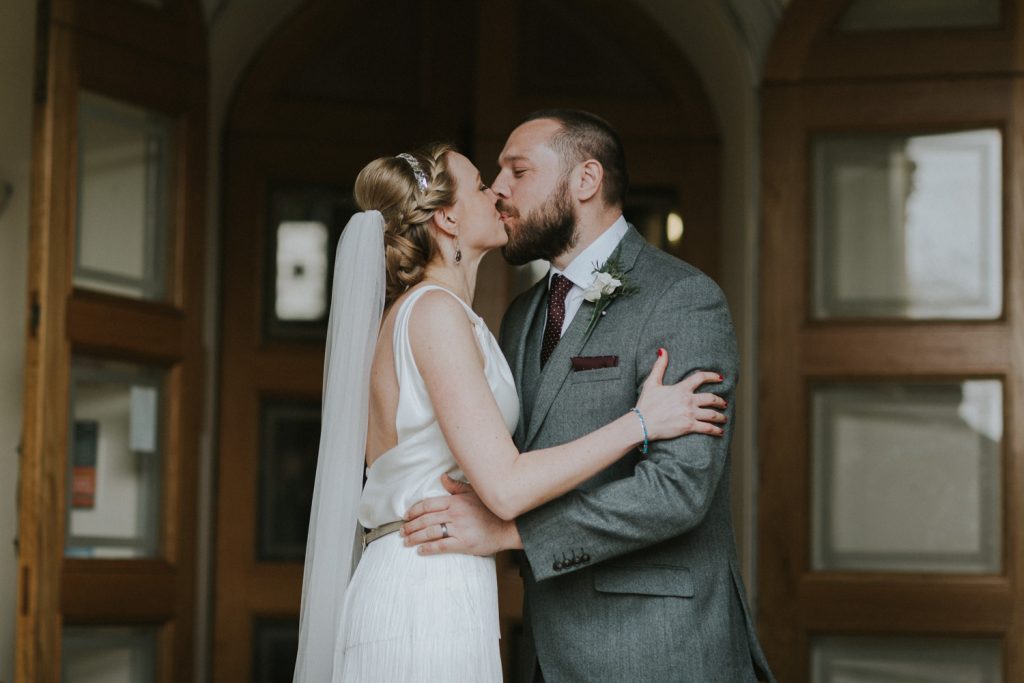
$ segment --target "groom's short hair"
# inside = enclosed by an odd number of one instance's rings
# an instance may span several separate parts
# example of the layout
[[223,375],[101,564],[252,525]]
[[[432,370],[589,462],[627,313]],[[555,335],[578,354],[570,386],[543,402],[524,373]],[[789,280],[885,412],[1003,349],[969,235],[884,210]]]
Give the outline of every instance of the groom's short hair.
[[565,108],[555,108],[533,111],[521,123],[541,119],[550,119],[558,122],[562,129],[551,138],[550,145],[561,157],[564,172],[586,159],[594,159],[601,163],[604,170],[602,198],[610,206],[624,207],[628,186],[628,176],[624,149],[620,137],[612,126],[599,116],[585,111]]

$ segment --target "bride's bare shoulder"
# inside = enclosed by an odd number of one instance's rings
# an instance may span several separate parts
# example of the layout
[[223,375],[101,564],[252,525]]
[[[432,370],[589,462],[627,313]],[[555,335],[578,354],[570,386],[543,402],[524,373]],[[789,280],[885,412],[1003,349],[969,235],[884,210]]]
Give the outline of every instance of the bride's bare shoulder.
[[458,328],[470,326],[471,322],[463,305],[452,293],[436,288],[432,288],[420,294],[412,309],[409,320],[410,328],[427,333],[430,329],[447,326]]
[[437,289],[433,289],[422,294],[415,303],[409,317],[409,338],[415,355],[439,354],[449,357],[473,358],[480,356],[473,330],[473,324],[461,302],[453,294]]

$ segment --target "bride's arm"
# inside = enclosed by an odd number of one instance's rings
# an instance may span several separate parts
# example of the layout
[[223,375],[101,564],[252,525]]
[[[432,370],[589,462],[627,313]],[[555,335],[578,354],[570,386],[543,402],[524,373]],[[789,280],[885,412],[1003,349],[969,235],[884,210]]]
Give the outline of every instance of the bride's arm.
[[[412,311],[409,332],[414,359],[424,381],[444,436],[455,457],[485,505],[502,519],[510,520],[578,486],[643,442],[643,430],[638,416],[630,412],[594,432],[561,446],[519,454],[484,375],[484,361],[470,322],[460,304],[447,294],[431,292],[424,295]],[[710,421],[723,421],[725,417],[715,411],[700,409],[699,396],[705,405],[722,399],[705,394],[694,396],[694,390],[705,378],[695,376],[677,385],[663,386],[659,383],[667,365],[667,355],[660,356],[637,403],[644,416],[650,440],[671,438],[695,431],[719,435],[722,430]]]

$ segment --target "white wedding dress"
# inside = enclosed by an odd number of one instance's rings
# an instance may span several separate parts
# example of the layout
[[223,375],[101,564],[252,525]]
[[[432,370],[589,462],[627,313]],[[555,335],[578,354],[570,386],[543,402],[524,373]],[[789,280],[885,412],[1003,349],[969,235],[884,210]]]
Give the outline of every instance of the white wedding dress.
[[[421,556],[395,532],[373,541],[363,553],[345,594],[335,651],[333,681],[346,683],[465,682],[481,683],[502,680],[499,652],[498,600],[494,558],[454,554]],[[401,519],[410,506],[424,498],[447,495],[439,480],[444,472],[458,479],[464,478],[442,434],[422,377],[416,367],[409,340],[409,320],[413,307],[426,291],[445,288],[429,285],[412,292],[397,310],[393,337],[395,368],[400,391],[396,419],[398,444],[378,458],[367,471],[367,479],[358,507],[359,523],[370,529]],[[476,337],[485,358],[485,374],[508,429],[513,430],[518,419],[519,403],[512,375],[498,344],[481,318],[459,298],[475,328]]]

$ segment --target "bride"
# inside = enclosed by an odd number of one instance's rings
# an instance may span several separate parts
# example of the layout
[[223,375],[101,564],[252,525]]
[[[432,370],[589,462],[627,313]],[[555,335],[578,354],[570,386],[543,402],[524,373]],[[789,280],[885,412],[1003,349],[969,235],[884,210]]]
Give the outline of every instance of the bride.
[[[481,257],[508,241],[492,194],[471,162],[449,145],[436,144],[419,153],[376,159],[359,172],[353,192],[360,209],[343,231],[336,261],[325,365],[322,432],[305,563],[298,655],[294,677],[297,682],[501,681],[495,559],[465,555],[422,556],[397,533],[407,508],[421,499],[445,494],[441,476],[470,481],[481,499],[495,514],[509,520],[574,488],[647,440],[674,438],[692,432],[721,435],[720,399],[710,394],[693,394],[700,382],[717,381],[714,373],[698,373],[674,386],[661,385],[668,357],[660,352],[634,409],[594,433],[555,448],[519,454],[510,435],[519,418],[519,401],[509,368],[491,332],[470,307]],[[449,536],[444,524],[433,531],[438,538]]]

